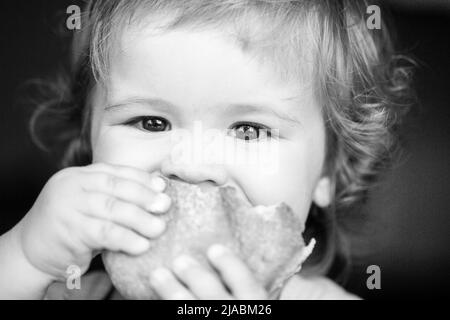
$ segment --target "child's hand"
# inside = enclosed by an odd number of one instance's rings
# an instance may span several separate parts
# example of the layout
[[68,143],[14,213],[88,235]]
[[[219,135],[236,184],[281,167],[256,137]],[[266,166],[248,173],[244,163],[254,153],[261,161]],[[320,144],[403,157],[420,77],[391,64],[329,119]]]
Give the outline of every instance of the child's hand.
[[53,280],[63,280],[70,265],[77,265],[85,274],[93,257],[103,249],[126,252],[133,255],[142,253],[149,248],[148,238],[158,237],[165,230],[165,224],[161,219],[149,212],[160,214],[168,210],[171,198],[161,193],[166,186],[162,178],[152,178],[148,172],[128,167],[102,164],[94,164],[89,166],[68,168],[57,173],[47,182],[32,208],[19,224],[17,230],[23,252],[29,263]]
[[247,300],[263,300],[268,299],[268,294],[264,288],[255,278],[245,263],[230,250],[220,245],[212,245],[208,251],[208,257],[212,265],[218,272],[218,274],[212,272],[200,264],[192,258],[187,256],[181,256],[174,261],[173,272],[167,269],[157,269],[151,276],[151,282],[154,289],[162,299],[175,300],[191,299],[214,300],[228,300],[232,299]]

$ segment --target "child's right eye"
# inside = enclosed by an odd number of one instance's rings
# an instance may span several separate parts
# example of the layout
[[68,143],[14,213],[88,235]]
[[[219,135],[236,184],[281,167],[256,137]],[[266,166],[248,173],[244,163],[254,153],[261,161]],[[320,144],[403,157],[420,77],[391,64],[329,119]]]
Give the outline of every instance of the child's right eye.
[[171,130],[171,126],[170,122],[165,119],[161,117],[153,116],[141,116],[143,117],[138,117],[131,120],[124,124],[136,127],[141,130],[153,132],[160,132],[167,131]]

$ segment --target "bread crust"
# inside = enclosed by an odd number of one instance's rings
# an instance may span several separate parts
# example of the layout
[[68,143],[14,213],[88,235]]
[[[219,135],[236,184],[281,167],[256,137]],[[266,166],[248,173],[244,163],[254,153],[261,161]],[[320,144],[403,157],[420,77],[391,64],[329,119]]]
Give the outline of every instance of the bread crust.
[[208,268],[212,269],[205,254],[208,247],[215,243],[223,244],[238,254],[249,267],[255,276],[264,286],[272,298],[277,298],[285,282],[294,274],[300,270],[301,265],[311,252],[314,245],[314,240],[306,248],[302,236],[304,226],[302,222],[285,203],[272,206],[253,206],[232,187],[214,187],[205,189],[198,186],[175,180],[168,180],[167,194],[173,199],[171,209],[161,217],[167,222],[167,230],[159,238],[151,240],[150,250],[139,256],[132,256],[119,252],[103,252],[103,261],[114,285],[126,299],[159,299],[149,283],[149,276],[154,269],[161,267],[170,268],[174,259],[182,254],[190,255]]

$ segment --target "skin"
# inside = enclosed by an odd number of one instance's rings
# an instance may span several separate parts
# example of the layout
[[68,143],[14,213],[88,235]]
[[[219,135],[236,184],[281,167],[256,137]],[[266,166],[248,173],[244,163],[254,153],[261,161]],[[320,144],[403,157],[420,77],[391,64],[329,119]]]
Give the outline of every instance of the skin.
[[[157,35],[145,31],[137,32],[132,30],[123,35],[121,48],[112,60],[110,91],[97,92],[96,108],[93,115],[92,142],[94,149],[94,161],[120,164],[139,168],[147,172],[176,177],[184,181],[195,184],[222,186],[230,185],[236,187],[254,205],[271,205],[284,201],[305,221],[312,201],[321,206],[329,204],[329,179],[321,175],[325,154],[325,130],[321,112],[309,82],[289,82],[280,78],[269,65],[264,65],[248,53],[244,52],[234,43],[214,31],[191,32],[185,31],[172,31]],[[211,299],[236,298],[241,299],[264,298],[268,295],[257,282],[243,262],[225,248],[214,247],[209,253],[210,261],[219,272],[213,275],[190,257],[181,257],[175,261],[172,270],[158,270],[152,277],[153,285],[162,298]],[[272,142],[263,139],[247,142],[233,136],[237,144],[237,152],[256,152],[257,147],[277,143],[278,155],[276,169],[269,173],[258,166],[235,163],[214,163],[174,160],[172,150],[181,144],[173,141],[170,136],[179,131],[193,132],[200,122],[205,135],[215,129],[226,138],[226,128],[236,132],[240,129],[239,122],[254,122],[268,128],[279,130],[279,138]],[[166,131],[152,132],[145,129],[143,123],[124,125],[129,119],[142,116],[160,116],[172,125]],[[233,105],[263,105],[266,109],[251,112],[242,107],[229,108]],[[192,137],[194,143],[182,146],[189,150],[195,143],[206,144],[201,135]],[[222,146],[205,145],[207,153],[216,154]],[[153,101],[146,103],[146,99],[164,100],[163,107]],[[302,79],[312,79],[311,74],[304,74]],[[262,158],[272,159],[268,151]],[[283,119],[272,113],[283,114]],[[232,291],[227,291],[223,284],[227,285]]]
[[[161,235],[165,227],[157,216],[169,210],[171,200],[163,193],[165,186],[158,176],[170,177],[206,187],[217,186],[233,186],[254,205],[270,205],[285,201],[304,222],[312,202],[320,206],[328,206],[330,199],[329,179],[322,175],[325,153],[325,131],[323,118],[311,86],[306,82],[291,82],[280,78],[269,64],[264,64],[216,31],[171,31],[156,36],[146,29],[138,31],[130,29],[123,34],[119,50],[112,56],[109,89],[95,87],[92,103],[91,141],[93,148],[93,164],[85,167],[63,169],[50,179],[23,220],[9,232],[0,238],[0,255],[8,255],[12,258],[0,268],[0,297],[15,298],[41,298],[51,282],[65,279],[67,266],[78,265],[83,273],[88,269],[91,259],[102,250],[123,251],[130,254],[140,254],[147,250],[150,239]],[[266,299],[267,294],[248,268],[234,253],[216,244],[208,252],[208,258],[217,271],[213,275],[190,257],[178,257],[171,269],[161,269],[151,275],[151,283],[162,299]],[[217,154],[224,145],[204,142],[202,138],[212,132],[227,143],[235,143],[234,153],[251,155],[259,150],[258,146],[276,145],[276,149],[262,150],[261,159],[270,159],[273,171],[260,166],[230,162],[214,163],[189,159],[181,161],[173,155],[176,148],[191,151],[193,144],[172,140],[175,133],[191,134],[200,124],[203,131],[190,140],[204,148],[206,154]],[[279,130],[279,137],[269,140],[255,134],[261,127]],[[16,270],[23,270],[29,277],[9,281]],[[251,140],[246,142],[242,137],[243,122],[251,124],[246,135]],[[147,121],[157,116],[164,124],[158,128]],[[302,79],[313,79],[306,66]],[[264,109],[246,108],[241,105],[264,106]]]

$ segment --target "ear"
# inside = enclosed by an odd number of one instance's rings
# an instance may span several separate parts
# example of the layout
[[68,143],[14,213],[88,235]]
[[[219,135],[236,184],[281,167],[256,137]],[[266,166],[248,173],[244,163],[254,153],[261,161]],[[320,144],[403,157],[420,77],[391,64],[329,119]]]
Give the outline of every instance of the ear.
[[315,204],[319,207],[325,207],[329,205],[330,205],[332,196],[331,195],[331,181],[329,177],[325,176],[323,176],[317,183],[315,188],[313,192],[313,200]]

